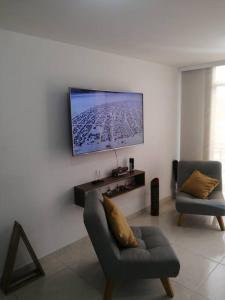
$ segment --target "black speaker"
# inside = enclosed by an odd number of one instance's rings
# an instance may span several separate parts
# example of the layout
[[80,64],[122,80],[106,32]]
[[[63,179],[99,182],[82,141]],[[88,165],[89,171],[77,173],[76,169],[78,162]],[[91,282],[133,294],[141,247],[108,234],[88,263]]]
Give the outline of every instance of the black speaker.
[[151,182],[151,215],[154,216],[158,216],[159,214],[159,180],[158,178],[154,178]]
[[178,172],[178,160],[173,160],[173,177],[175,182],[177,182]]
[[172,175],[171,186],[172,198],[174,199],[176,198],[177,188],[178,172],[178,160],[173,160],[172,165]]
[[132,172],[134,171],[134,158],[130,158],[129,161],[129,171]]

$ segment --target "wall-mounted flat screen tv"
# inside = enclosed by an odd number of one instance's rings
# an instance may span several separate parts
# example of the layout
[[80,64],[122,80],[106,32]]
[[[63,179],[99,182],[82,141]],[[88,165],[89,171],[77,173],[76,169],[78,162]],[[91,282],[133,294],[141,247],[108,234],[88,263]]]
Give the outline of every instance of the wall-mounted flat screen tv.
[[144,143],[143,116],[143,93],[123,92],[113,92],[70,88],[69,91],[71,118],[73,155],[86,154],[92,152],[101,151],[120,148],[138,144]]

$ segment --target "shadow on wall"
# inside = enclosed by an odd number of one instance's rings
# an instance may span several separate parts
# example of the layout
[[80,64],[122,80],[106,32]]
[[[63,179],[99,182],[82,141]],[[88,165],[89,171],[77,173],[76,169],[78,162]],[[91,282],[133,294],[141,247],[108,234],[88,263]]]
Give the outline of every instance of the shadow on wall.
[[69,190],[65,191],[59,195],[57,199],[56,200],[57,203],[60,203],[61,207],[65,209],[66,207],[71,210],[71,205],[73,205],[72,207],[76,208],[76,206],[74,204],[74,189],[72,188]]
[[47,87],[46,101],[47,123],[47,142],[50,158],[50,159],[54,159],[67,156],[69,155],[71,157],[72,150],[71,139],[70,118],[69,103],[68,94],[65,88],[60,88],[55,86]]
[[[2,275],[2,273],[6,257],[9,243],[11,234],[12,232],[12,226],[1,226],[0,231],[1,246],[0,249],[0,255],[2,259],[0,261],[0,278]],[[13,223],[12,224],[13,226]]]

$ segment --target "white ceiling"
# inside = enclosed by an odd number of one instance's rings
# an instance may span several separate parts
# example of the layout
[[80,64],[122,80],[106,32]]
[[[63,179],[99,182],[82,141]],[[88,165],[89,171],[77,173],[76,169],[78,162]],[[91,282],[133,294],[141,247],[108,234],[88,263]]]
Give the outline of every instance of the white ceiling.
[[225,0],[0,0],[0,28],[29,34],[78,45],[142,59],[164,63],[177,66],[185,66],[211,62],[225,60]]

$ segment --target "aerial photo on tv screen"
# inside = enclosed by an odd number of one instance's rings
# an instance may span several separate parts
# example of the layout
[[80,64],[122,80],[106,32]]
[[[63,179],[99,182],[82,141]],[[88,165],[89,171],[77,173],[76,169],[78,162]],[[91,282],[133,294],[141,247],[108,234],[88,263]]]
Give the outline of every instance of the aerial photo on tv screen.
[[139,93],[100,92],[96,91],[88,91],[71,89],[70,97],[71,105],[72,134],[73,144],[73,155],[81,154],[98,151],[123,147],[143,143],[143,95]]

